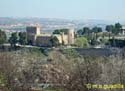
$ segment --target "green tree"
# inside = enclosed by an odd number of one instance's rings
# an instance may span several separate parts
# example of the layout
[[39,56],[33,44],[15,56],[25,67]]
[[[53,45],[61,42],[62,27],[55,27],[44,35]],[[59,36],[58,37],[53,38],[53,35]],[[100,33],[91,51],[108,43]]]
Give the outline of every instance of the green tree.
[[9,41],[11,45],[11,47],[16,47],[16,42],[17,44],[18,40],[17,32],[13,32],[15,33],[12,33],[10,39],[9,37]]
[[85,35],[85,34],[89,35],[90,31],[90,28],[88,27],[83,27],[83,29],[78,30],[77,33],[79,35]]
[[92,32],[95,33],[94,36],[96,39],[97,41],[98,33],[102,32],[102,28],[100,27],[96,27],[98,26],[92,28]]
[[97,33],[102,32],[102,28],[100,27],[96,27],[98,26],[92,28],[92,32]]
[[92,32],[97,33],[98,33],[98,27],[93,27],[92,30]]
[[50,41],[52,45],[52,46],[56,46],[56,48],[59,44],[59,41],[57,37],[56,36],[52,36],[52,39],[51,37]]
[[115,32],[114,30],[115,34],[121,33],[121,31],[122,25],[120,23],[116,23],[115,26]]
[[108,32],[111,32],[112,33],[114,29],[114,26],[112,25],[107,25],[105,30]]
[[60,34],[60,32],[57,28],[57,30],[54,30],[53,34]]
[[79,35],[82,35],[83,34],[83,30],[81,29],[77,31],[78,36]]
[[111,33],[113,33],[115,27],[112,25],[107,25],[105,30],[109,33],[109,40],[111,36]]
[[76,37],[75,44],[78,48],[79,47],[84,48],[88,46],[88,42],[86,38],[84,37],[78,37],[77,39]]
[[26,32],[19,32],[19,42],[21,45],[25,45],[27,42],[27,36]]
[[53,34],[61,34],[62,32],[67,33],[68,29],[57,29],[55,30],[54,30]]
[[98,33],[102,32],[102,28],[100,27],[98,27],[98,32],[97,30]]
[[6,42],[7,38],[6,33],[4,31],[0,30],[0,45],[1,45]]
[[87,36],[90,32],[90,31],[89,27],[84,27],[83,30],[83,34],[87,34]]

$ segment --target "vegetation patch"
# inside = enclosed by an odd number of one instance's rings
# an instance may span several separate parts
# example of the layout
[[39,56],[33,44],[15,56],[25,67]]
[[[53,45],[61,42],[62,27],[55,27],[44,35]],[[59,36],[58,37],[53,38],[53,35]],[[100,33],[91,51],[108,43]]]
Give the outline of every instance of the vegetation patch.
[[65,57],[66,56],[69,58],[75,58],[80,57],[80,55],[75,49],[69,48],[71,49],[60,49],[60,53],[61,51],[64,55],[65,53]]

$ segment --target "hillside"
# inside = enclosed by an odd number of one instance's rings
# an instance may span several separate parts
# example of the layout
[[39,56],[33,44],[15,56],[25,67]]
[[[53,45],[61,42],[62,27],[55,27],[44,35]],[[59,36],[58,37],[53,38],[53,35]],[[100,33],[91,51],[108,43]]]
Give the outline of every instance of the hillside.
[[[78,52],[73,49],[62,49],[58,50],[54,49],[44,49],[40,50],[36,48],[22,48],[22,49],[14,51],[8,52],[0,52],[0,82],[1,82],[0,86],[4,85],[3,89],[6,91],[17,91],[15,90],[21,88],[28,89],[32,89],[40,91],[42,90],[47,91],[90,91],[88,87],[87,88],[87,84],[94,83],[90,85],[99,84],[101,85],[106,84],[110,84],[112,85],[113,83],[120,84],[124,83],[125,68],[125,62],[124,57],[119,55],[111,56],[96,56],[94,57],[90,56],[84,57],[86,56],[81,56]],[[102,91],[105,89],[110,89],[105,87],[99,88],[101,89],[95,87],[95,88],[92,87],[91,89],[96,89],[94,90]],[[122,72],[122,74],[119,73]],[[119,91],[121,90],[116,90]]]

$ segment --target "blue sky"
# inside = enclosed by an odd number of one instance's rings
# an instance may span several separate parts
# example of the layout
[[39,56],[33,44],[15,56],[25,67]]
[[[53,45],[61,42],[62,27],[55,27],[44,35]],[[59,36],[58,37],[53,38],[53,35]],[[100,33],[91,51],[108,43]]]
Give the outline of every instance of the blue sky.
[[57,18],[74,19],[89,19],[106,20],[125,20],[125,0],[0,0],[0,17],[33,17],[50,18]]

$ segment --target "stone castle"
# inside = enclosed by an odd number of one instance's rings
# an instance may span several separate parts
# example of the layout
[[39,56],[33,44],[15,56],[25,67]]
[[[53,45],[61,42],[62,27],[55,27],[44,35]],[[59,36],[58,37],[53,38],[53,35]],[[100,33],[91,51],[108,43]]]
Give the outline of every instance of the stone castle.
[[28,42],[29,40],[32,45],[45,47],[52,46],[52,42],[51,44],[50,40],[52,37],[57,37],[58,40],[60,44],[69,45],[74,44],[74,29],[73,28],[69,28],[66,33],[62,32],[61,34],[45,34],[40,32],[40,26],[37,25],[33,26],[29,26],[26,28],[27,34],[27,36]]

